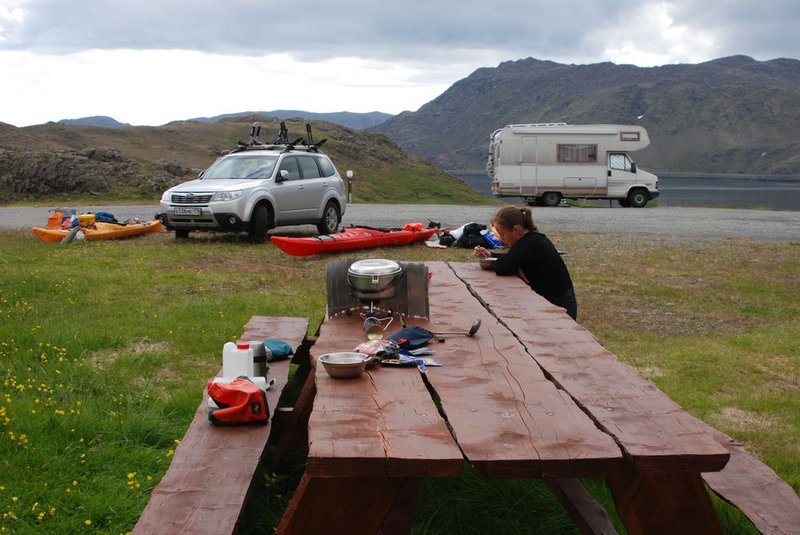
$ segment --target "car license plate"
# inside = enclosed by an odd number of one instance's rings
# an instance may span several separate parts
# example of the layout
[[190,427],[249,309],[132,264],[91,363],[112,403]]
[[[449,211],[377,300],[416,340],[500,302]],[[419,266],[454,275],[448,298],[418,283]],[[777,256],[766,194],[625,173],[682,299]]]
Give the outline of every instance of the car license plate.
[[197,216],[202,215],[202,209],[198,207],[174,207],[174,215]]

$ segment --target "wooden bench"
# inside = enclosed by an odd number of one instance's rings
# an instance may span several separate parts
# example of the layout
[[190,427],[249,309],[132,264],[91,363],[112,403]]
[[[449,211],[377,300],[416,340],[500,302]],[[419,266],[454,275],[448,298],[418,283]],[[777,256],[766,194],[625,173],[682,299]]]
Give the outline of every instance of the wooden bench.
[[[506,278],[501,285],[470,264],[452,264],[454,271],[514,333],[549,376],[576,399],[602,429],[613,435],[631,462],[631,467],[622,473],[613,474],[609,481],[623,506],[621,512],[627,523],[645,522],[640,517],[655,519],[656,524],[642,524],[647,532],[663,529],[669,530],[670,520],[653,515],[644,501],[640,509],[624,495],[624,487],[635,483],[639,497],[652,491],[649,484],[673,486],[675,492],[692,492],[699,495],[705,491],[695,473],[700,469],[702,478],[715,493],[738,508],[764,533],[800,533],[800,499],[791,487],[783,481],[768,467],[750,455],[730,438],[688,415],[651,383],[621,363],[603,348],[590,333],[575,323],[564,320],[562,311],[541,299],[533,298],[522,281]],[[692,471],[692,475],[666,481],[662,474],[649,475],[654,469],[663,470],[663,466],[653,466],[653,460],[668,450],[674,451],[677,471]],[[716,471],[722,465],[726,453],[731,458],[721,471]],[[706,472],[704,466],[711,466],[715,471]]]
[[748,453],[740,444],[721,432],[716,432],[715,437],[729,452],[731,457],[729,462],[721,472],[703,474],[703,478],[710,488],[721,498],[736,507],[751,520],[758,530],[766,534],[783,534],[787,535],[800,533],[800,496],[769,467]]
[[[292,428],[282,420],[292,419],[291,413],[278,409],[279,398],[287,383],[290,360],[270,362],[268,377],[275,379],[275,385],[267,392],[268,404],[273,415],[269,424],[261,426],[242,426],[220,427],[212,425],[208,420],[207,390],[203,394],[203,398],[187,431],[176,451],[168,470],[154,490],[148,503],[133,530],[133,534],[180,533],[219,535],[235,532],[255,475],[268,442],[274,442],[282,426]],[[249,341],[276,338],[286,341],[295,349],[295,360],[308,357],[308,319],[302,318],[253,316],[245,328],[240,340]]]

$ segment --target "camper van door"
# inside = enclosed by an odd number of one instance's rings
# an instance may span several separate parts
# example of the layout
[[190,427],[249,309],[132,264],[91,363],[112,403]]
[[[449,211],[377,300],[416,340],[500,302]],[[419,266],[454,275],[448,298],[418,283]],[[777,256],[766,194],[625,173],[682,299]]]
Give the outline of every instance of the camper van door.
[[608,155],[608,192],[609,196],[620,197],[624,198],[631,184],[636,180],[635,165],[627,154],[623,152],[610,152]]
[[537,179],[538,169],[537,146],[537,137],[524,135],[519,137],[520,149],[520,163],[519,167],[520,173],[520,194],[526,196],[535,196],[537,193]]

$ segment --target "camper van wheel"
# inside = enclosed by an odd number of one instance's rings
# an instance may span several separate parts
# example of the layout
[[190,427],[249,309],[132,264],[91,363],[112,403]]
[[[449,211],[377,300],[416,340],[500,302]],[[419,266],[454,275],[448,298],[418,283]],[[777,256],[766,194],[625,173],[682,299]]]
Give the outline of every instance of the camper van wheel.
[[561,194],[557,192],[546,192],[541,198],[544,205],[552,207],[558,206],[561,202],[562,198]]
[[619,199],[618,202],[621,207],[630,207],[630,204],[627,199]]
[[647,203],[649,199],[649,195],[645,190],[636,188],[629,193],[627,201],[630,206],[638,208],[644,207]]
[[178,239],[188,239],[189,235],[189,231],[185,229],[179,229],[175,231],[175,238]]

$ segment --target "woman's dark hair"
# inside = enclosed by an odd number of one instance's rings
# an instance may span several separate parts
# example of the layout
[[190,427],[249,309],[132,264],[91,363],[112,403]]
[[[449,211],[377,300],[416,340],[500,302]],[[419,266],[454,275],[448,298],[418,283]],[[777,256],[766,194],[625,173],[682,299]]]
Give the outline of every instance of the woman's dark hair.
[[493,223],[498,224],[505,228],[510,230],[516,225],[520,225],[522,228],[531,232],[539,232],[532,220],[532,214],[530,208],[525,207],[521,208],[516,206],[507,206],[498,210],[493,219]]

